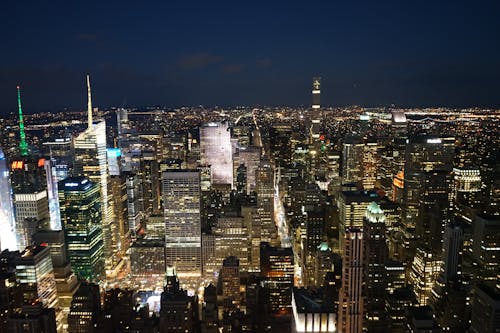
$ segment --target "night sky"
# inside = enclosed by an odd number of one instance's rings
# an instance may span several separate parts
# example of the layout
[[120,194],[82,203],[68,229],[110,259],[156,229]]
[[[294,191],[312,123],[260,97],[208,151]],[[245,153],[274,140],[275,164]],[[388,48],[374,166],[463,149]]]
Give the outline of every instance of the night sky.
[[371,106],[467,106],[500,107],[500,1],[303,1],[299,4],[291,1],[161,1],[155,2],[139,1],[20,1],[8,0],[0,4],[0,113],[16,110],[16,84],[22,84],[25,112],[30,113],[48,110],[86,109],[85,73],[91,73],[94,103],[98,107],[118,106],[243,105],[310,105],[311,76],[323,77],[322,104],[334,106],[356,105]]

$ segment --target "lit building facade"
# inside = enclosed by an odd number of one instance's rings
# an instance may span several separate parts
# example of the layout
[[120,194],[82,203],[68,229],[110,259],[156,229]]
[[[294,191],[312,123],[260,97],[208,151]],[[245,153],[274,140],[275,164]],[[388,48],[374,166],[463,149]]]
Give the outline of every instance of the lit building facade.
[[71,177],[64,180],[59,183],[59,197],[61,210],[61,214],[71,266],[76,275],[85,280],[97,281],[104,277],[104,250],[101,213],[101,194],[99,186],[84,177]]
[[16,225],[12,193],[9,172],[6,159],[2,150],[0,148],[0,222],[0,248],[2,251],[6,249],[10,251],[15,251],[17,248]]
[[412,283],[414,287],[414,292],[418,303],[422,306],[428,305],[429,300],[433,286],[440,272],[442,261],[437,258],[431,251],[417,248],[415,256],[409,274],[410,283]]
[[200,172],[196,170],[171,170],[163,172],[162,183],[162,190],[164,210],[165,226],[165,244],[166,248],[167,266],[174,266],[179,276],[201,276],[201,201]]
[[292,248],[272,247],[267,243],[261,243],[260,258],[260,267],[261,275],[264,280],[264,284],[269,290],[269,299],[271,311],[274,313],[291,313],[291,308],[292,290],[294,279],[294,257]]
[[16,259],[16,279],[23,296],[23,304],[30,305],[37,303],[39,301],[47,308],[58,308],[59,305],[56,285],[49,247],[43,246],[35,246],[33,247],[27,247]]
[[133,279],[139,283],[142,283],[143,287],[148,288],[156,286],[158,284],[162,285],[166,270],[165,243],[163,240],[147,239],[139,239],[134,242],[130,248],[130,255],[131,275]]
[[31,238],[39,226],[42,227],[50,228],[50,223],[49,200],[47,188],[47,176],[45,166],[45,158],[40,159],[26,156],[17,158],[11,162],[11,182],[14,195],[14,200],[16,219],[16,230],[18,238],[18,248],[23,249],[31,244]]
[[241,303],[240,284],[240,278],[239,259],[233,256],[231,256],[224,259],[223,262],[220,273],[220,278],[222,282],[222,287],[223,305],[224,309],[231,310],[238,307]]
[[387,287],[386,264],[388,257],[388,250],[386,242],[386,219],[383,211],[377,203],[371,202],[367,209],[363,227],[365,248],[364,259],[365,295],[365,322],[369,332],[386,332],[389,328],[389,319],[387,316],[385,306],[385,294]]
[[100,192],[101,221],[103,237],[106,268],[111,268],[112,263],[112,259],[114,255],[113,250],[111,226],[113,218],[113,208],[108,195],[108,171],[106,141],[106,123],[104,120],[97,123],[92,123],[89,128],[76,137],[73,142],[74,154],[74,167],[73,176],[84,176],[94,183],[98,185]]
[[364,245],[363,230],[359,228],[350,227],[345,229],[345,234],[342,274],[342,286],[339,292],[338,323],[338,328],[339,332],[359,333],[363,332],[364,312],[363,281]]
[[229,184],[232,188],[233,180],[233,164],[231,138],[230,130],[227,123],[210,123],[200,127],[200,143],[201,165],[210,165],[211,168],[212,184]]

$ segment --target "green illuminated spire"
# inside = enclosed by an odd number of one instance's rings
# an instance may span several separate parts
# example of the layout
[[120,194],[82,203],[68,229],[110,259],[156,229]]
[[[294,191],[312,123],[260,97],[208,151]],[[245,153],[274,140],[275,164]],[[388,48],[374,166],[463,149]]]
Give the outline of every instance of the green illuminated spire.
[[24,124],[22,111],[21,100],[20,90],[20,86],[17,86],[18,107],[19,111],[19,117],[20,137],[20,146],[19,144],[21,156],[28,156],[28,147],[26,141],[25,133],[24,128]]

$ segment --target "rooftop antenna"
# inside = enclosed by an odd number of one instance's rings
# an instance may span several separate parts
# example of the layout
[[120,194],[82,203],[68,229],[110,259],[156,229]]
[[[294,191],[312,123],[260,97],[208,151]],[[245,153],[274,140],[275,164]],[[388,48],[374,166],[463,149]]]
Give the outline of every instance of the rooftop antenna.
[[92,127],[92,121],[93,123],[92,114],[92,101],[91,96],[90,77],[88,73],[87,75],[87,81],[88,99],[88,104],[87,108],[88,114],[88,129],[90,130]]
[[23,116],[22,110],[21,99],[20,87],[18,84],[17,89],[17,97],[18,103],[19,117],[20,137],[20,144],[19,144],[21,156],[28,156],[28,147],[26,142],[26,138],[25,134]]

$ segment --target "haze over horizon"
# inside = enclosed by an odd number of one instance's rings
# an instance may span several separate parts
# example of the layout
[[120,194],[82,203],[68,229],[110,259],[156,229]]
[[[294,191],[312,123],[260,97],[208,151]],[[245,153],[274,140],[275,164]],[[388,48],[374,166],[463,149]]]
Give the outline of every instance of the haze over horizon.
[[454,107],[500,107],[500,45],[498,38],[500,23],[496,17],[500,4],[494,1],[482,1],[471,3],[442,2],[402,3],[395,1],[359,4],[256,2],[235,5],[229,2],[207,3],[167,3],[147,6],[132,1],[99,3],[95,1],[76,3],[56,1],[49,5],[12,2],[4,5],[0,16],[3,51],[0,56],[0,114],[16,111],[16,84],[22,85],[24,112],[29,113],[68,109],[84,110],[86,105],[85,74],[91,73],[94,104],[99,107],[164,105],[168,107],[198,105],[309,105],[311,76],[322,76],[322,104],[335,106],[347,105],[421,107],[437,106]]

